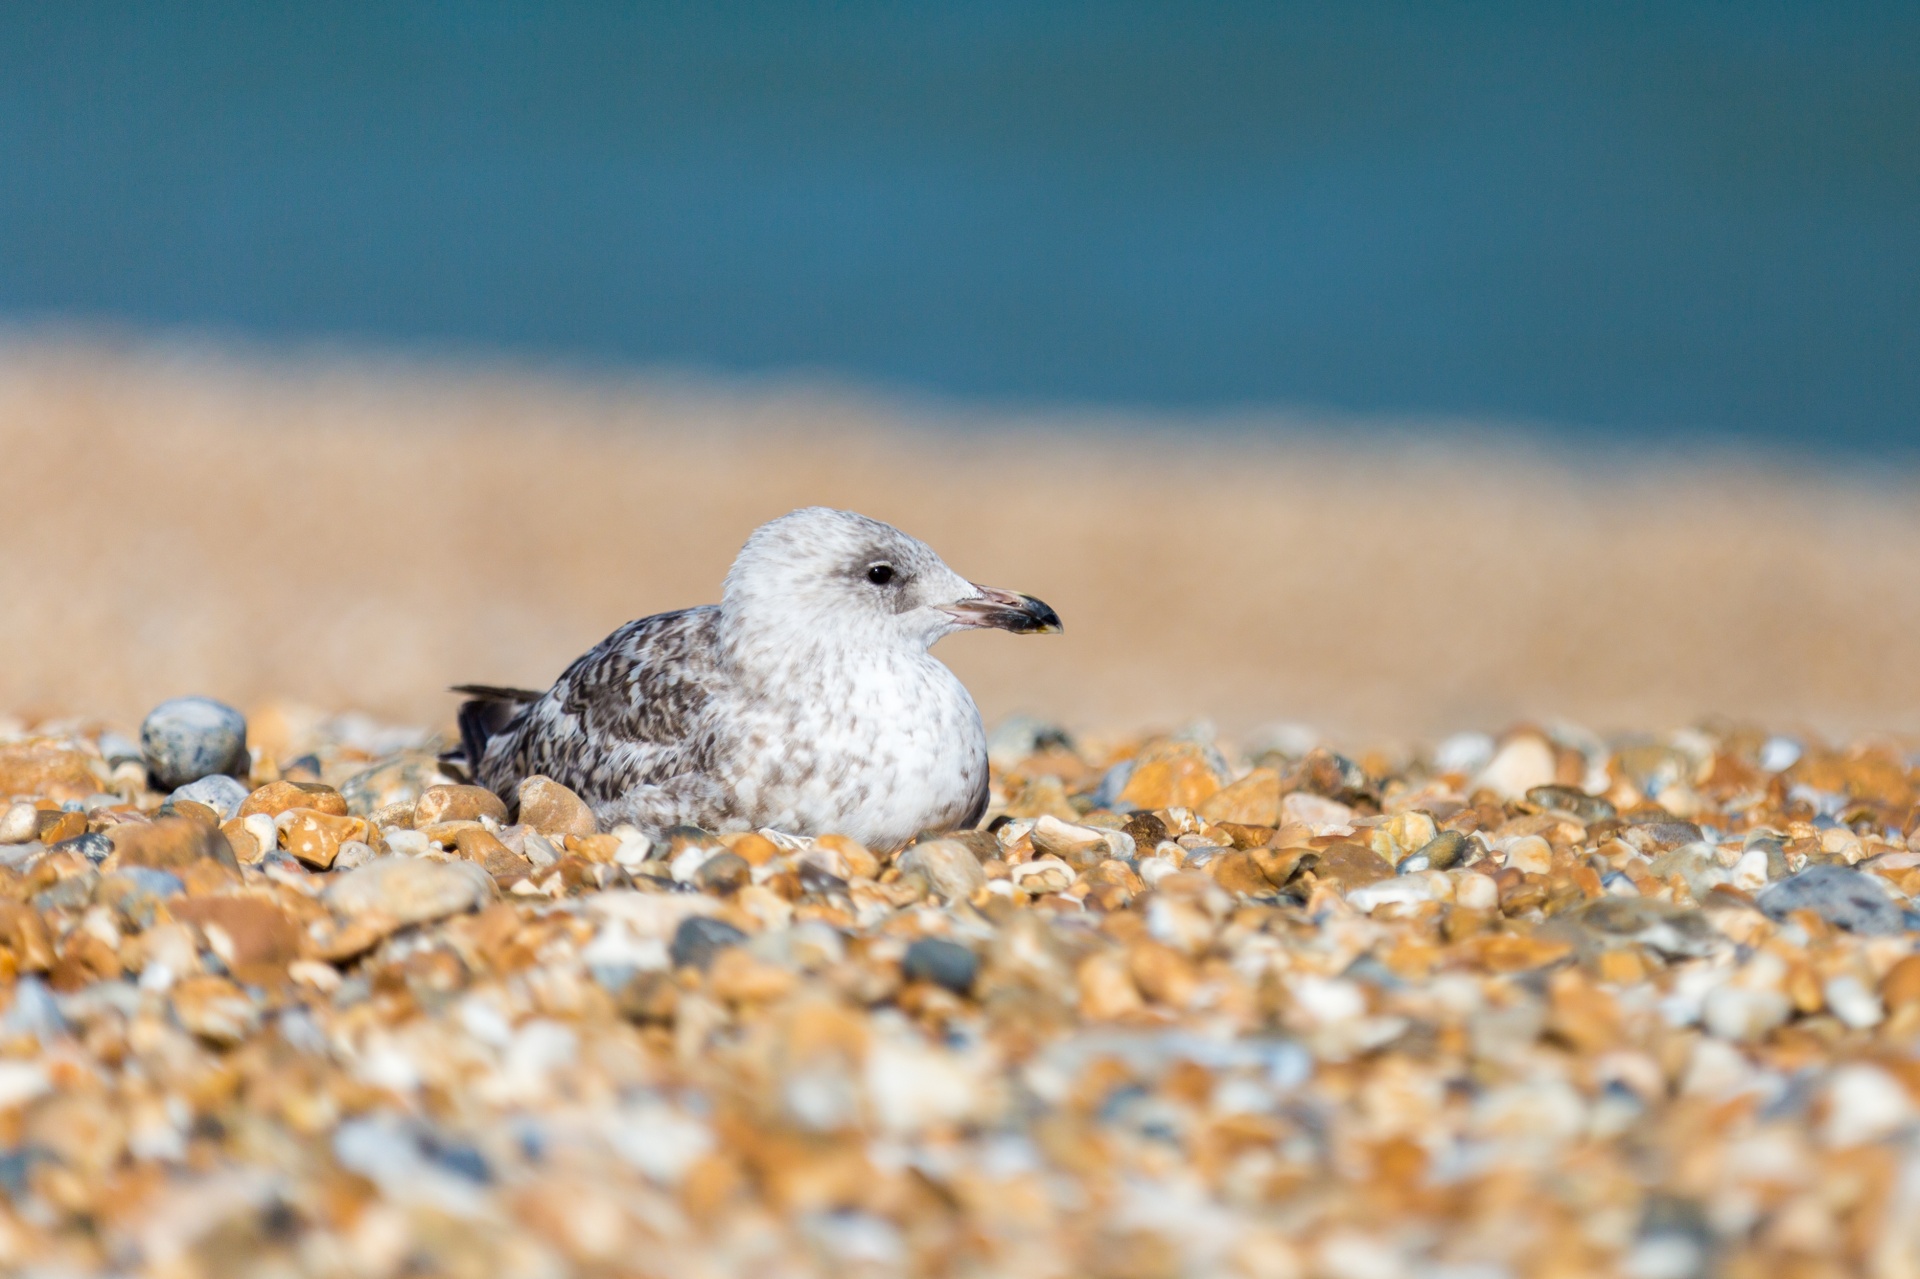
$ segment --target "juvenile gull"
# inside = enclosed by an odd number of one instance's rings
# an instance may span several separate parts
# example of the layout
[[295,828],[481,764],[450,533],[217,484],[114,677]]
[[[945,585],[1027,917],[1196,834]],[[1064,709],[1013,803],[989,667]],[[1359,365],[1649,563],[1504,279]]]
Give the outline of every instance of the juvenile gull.
[[473,697],[460,708],[463,751],[476,780],[510,801],[522,778],[544,773],[587,799],[604,826],[627,821],[652,832],[680,823],[723,831],[769,827],[796,834],[843,833],[879,850],[899,846],[923,831],[972,826],[986,809],[988,789],[986,738],[976,705],[957,677],[928,651],[932,643],[960,629],[991,627],[1025,634],[1060,630],[1057,613],[1035,598],[972,584],[949,568],[928,546],[888,525],[853,513],[812,506],[773,520],[752,533],[725,578],[721,603],[650,616],[622,626],[577,661],[545,693],[475,686],[455,689]]

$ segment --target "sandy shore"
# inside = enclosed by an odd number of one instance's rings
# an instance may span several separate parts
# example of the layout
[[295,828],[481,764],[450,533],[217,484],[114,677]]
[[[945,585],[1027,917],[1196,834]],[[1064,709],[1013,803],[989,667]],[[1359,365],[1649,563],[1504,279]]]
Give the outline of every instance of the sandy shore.
[[1040,594],[1067,619],[1062,638],[959,637],[940,650],[975,689],[989,719],[1025,710],[1085,727],[1213,720],[1231,732],[1282,719],[1377,741],[1564,715],[1601,731],[1725,716],[1841,732],[1912,729],[1920,719],[1920,507],[1910,482],[1793,474],[1758,462],[1571,463],[1466,436],[1388,448],[1384,434],[1327,424],[1279,439],[1182,429],[1178,421],[962,414],[789,385],[717,388],[327,357],[273,359],[207,350],[17,340],[0,348],[0,439],[10,502],[0,538],[0,706],[133,722],[160,697],[198,690],[250,707],[276,697],[414,722],[448,723],[454,680],[539,684],[623,619],[711,598],[740,540],[759,521],[807,502],[851,506],[920,534],[970,577]]

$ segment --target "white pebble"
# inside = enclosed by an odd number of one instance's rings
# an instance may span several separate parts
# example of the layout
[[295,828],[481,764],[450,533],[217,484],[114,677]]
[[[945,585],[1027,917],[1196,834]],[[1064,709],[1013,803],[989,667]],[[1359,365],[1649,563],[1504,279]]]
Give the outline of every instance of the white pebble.
[[1837,1018],[1851,1028],[1858,1030],[1870,1029],[1884,1020],[1884,1009],[1878,995],[1871,990],[1857,977],[1851,974],[1842,974],[1829,979],[1824,985],[1824,995],[1829,1008]]
[[1708,992],[1702,1007],[1702,1020],[1707,1030],[1718,1038],[1741,1043],[1755,1042],[1785,1022],[1793,1011],[1790,1001],[1780,991],[1751,989],[1722,984]]
[[1474,910],[1492,910],[1498,906],[1498,887],[1492,878],[1478,872],[1465,872],[1460,874],[1455,884],[1454,901],[1463,908]]
[[1346,902],[1355,909],[1369,914],[1383,904],[1416,904],[1433,900],[1433,887],[1426,876],[1414,875],[1384,879],[1352,889],[1346,895]]
[[1491,759],[1497,745],[1490,735],[1480,732],[1464,732],[1455,734],[1442,741],[1436,749],[1433,762],[1436,770],[1443,773],[1458,773],[1471,775],[1484,768]]
[[256,861],[278,847],[280,829],[274,817],[263,813],[252,813],[242,821],[242,829],[254,840],[256,851],[253,856],[241,860]]
[[669,864],[669,873],[674,882],[684,884],[691,883],[696,872],[707,860],[725,850],[721,847],[696,844],[691,844],[674,856]]
[[45,1066],[38,1063],[21,1061],[0,1062],[0,1107],[11,1108],[19,1106],[51,1090],[52,1086]]
[[430,850],[431,842],[425,833],[417,830],[389,829],[383,833],[389,849],[394,854],[410,856],[423,856]]
[[1748,893],[1757,892],[1768,884],[1767,859],[1764,849],[1754,848],[1743,853],[1733,865],[1730,882],[1732,886]]
[[1365,994],[1357,984],[1341,979],[1305,975],[1290,985],[1290,993],[1296,1006],[1321,1025],[1335,1024],[1361,1017],[1367,1010]]
[[688,1170],[714,1146],[711,1131],[705,1124],[666,1103],[649,1098],[627,1106],[607,1128],[608,1141],[621,1156],[657,1184],[672,1186],[679,1184]]
[[1785,771],[1798,761],[1802,753],[1802,748],[1798,742],[1790,738],[1775,735],[1766,741],[1759,754],[1758,763],[1763,770],[1774,773]]
[[1283,822],[1299,822],[1309,827],[1316,836],[1336,836],[1352,834],[1353,809],[1337,801],[1306,792],[1294,791],[1282,800],[1281,815]]
[[1904,1088],[1883,1070],[1871,1065],[1856,1063],[1837,1068],[1829,1079],[1827,1091],[1828,1107],[1824,1136],[1830,1146],[1840,1147],[1861,1145],[1890,1135],[1914,1118],[1914,1107]]
[[1512,800],[1521,798],[1532,788],[1553,783],[1558,766],[1553,749],[1542,737],[1527,733],[1515,737],[1504,744],[1470,785],[1472,789],[1490,789],[1503,799]]
[[26,802],[16,802],[9,806],[0,820],[0,844],[14,845],[31,841],[36,834],[38,818],[34,805]]
[[623,867],[630,869],[645,863],[652,848],[652,841],[647,835],[630,827],[623,827],[616,831],[620,842],[614,854],[614,861]]
[[1505,865],[1526,873],[1547,875],[1551,867],[1551,847],[1544,838],[1534,835],[1515,839],[1507,846]]
[[1155,856],[1140,860],[1137,865],[1137,872],[1141,879],[1150,887],[1158,884],[1161,879],[1179,870],[1179,866],[1173,859],[1162,856]]

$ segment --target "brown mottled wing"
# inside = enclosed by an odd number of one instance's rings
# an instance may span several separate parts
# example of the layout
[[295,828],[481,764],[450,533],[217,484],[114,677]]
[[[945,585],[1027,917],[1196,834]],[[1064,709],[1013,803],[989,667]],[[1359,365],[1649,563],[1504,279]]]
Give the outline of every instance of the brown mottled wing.
[[538,701],[531,704],[488,745],[478,774],[483,784],[508,797],[522,778],[537,773],[548,775],[595,803],[614,799],[634,788],[709,769],[713,749],[707,718],[717,674],[717,608],[709,606],[652,616],[624,625],[575,662]]

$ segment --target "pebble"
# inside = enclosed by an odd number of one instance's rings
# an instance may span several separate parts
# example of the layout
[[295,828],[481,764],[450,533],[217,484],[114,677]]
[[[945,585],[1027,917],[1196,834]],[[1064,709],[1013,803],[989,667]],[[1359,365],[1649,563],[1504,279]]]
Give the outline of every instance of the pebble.
[[1886,1138],[1910,1124],[1915,1119],[1915,1107],[1905,1088],[1881,1068],[1864,1063],[1843,1065],[1834,1070],[1826,1085],[1827,1113],[1823,1134],[1827,1145],[1839,1147],[1859,1146]]
[[0,797],[38,796],[53,801],[79,800],[98,789],[99,779],[94,770],[95,758],[71,745],[55,739],[28,738],[21,740],[0,742]]
[[1419,859],[1421,863],[1416,869],[1448,870],[1460,863],[1467,854],[1470,846],[1468,838],[1459,831],[1442,831],[1409,855],[1407,862]]
[[903,874],[918,873],[924,876],[930,890],[950,903],[967,902],[986,885],[988,877],[978,858],[963,844],[954,839],[922,841],[908,848],[899,858],[898,866]]
[[1367,845],[1349,842],[1339,842],[1324,850],[1315,869],[1320,877],[1332,880],[1344,888],[1350,890],[1394,876],[1394,867]]
[[1504,866],[1530,874],[1546,875],[1550,870],[1552,851],[1546,840],[1536,835],[1521,837],[1512,841],[1505,850]]
[[109,860],[120,866],[143,866],[184,872],[209,862],[232,870],[238,866],[230,846],[217,830],[189,818],[160,818],[150,823],[123,823],[112,828],[108,835],[113,851]]
[[1346,804],[1307,792],[1296,791],[1287,795],[1280,804],[1281,821],[1298,823],[1305,826],[1316,836],[1341,836],[1353,834],[1353,810]]
[[459,821],[475,821],[484,817],[502,825],[507,821],[507,806],[497,795],[479,786],[444,784],[430,786],[421,792],[414,806],[414,828],[422,830],[445,823]]
[[208,697],[182,697],[163,702],[151,711],[140,728],[141,751],[151,775],[162,789],[171,791],[216,774],[246,775],[249,765],[246,720],[238,711]]
[[1885,1010],[1878,995],[1855,974],[1845,973],[1829,978],[1823,986],[1823,993],[1827,1006],[1842,1023],[1855,1030],[1868,1030],[1880,1024],[1885,1019]]
[[1211,821],[1230,822],[1255,826],[1277,826],[1281,820],[1282,787],[1279,772],[1270,768],[1256,767],[1209,798],[1201,805],[1200,814]]
[[1530,733],[1523,733],[1513,737],[1500,746],[1472,783],[1472,789],[1488,789],[1507,801],[1524,798],[1531,790],[1553,784],[1557,763],[1552,746],[1545,739]]
[[262,1017],[262,1010],[238,985],[220,976],[204,975],[190,978],[172,986],[169,996],[174,1017],[185,1030],[219,1045],[230,1046],[240,1043],[257,1029]]
[[0,818],[0,844],[22,844],[36,839],[39,827],[38,811],[31,802],[15,802],[9,806]]
[[704,860],[693,875],[692,883],[703,890],[730,894],[752,881],[752,866],[745,859],[730,851],[722,851]]
[[1109,855],[1104,831],[1069,823],[1049,815],[1043,815],[1035,821],[1030,837],[1034,847],[1043,853],[1053,855],[1077,867],[1091,866]]
[[536,774],[523,780],[517,790],[518,820],[549,839],[581,838],[598,834],[598,824],[590,807],[574,792],[550,778]]
[[902,962],[902,973],[907,979],[929,981],[961,995],[969,994],[974,984],[980,963],[972,950],[954,942],[940,938],[922,937],[909,944]]
[[1702,1014],[1704,1023],[1709,1032],[1721,1038],[1742,1043],[1756,1042],[1787,1021],[1793,1010],[1791,1001],[1780,990],[1750,989],[1724,983],[1713,988],[1705,997]]
[[1460,876],[1455,886],[1455,899],[1458,905],[1465,909],[1479,911],[1491,911],[1497,909],[1499,902],[1498,886],[1491,877],[1475,872],[1468,872]]
[[345,796],[331,787],[318,783],[278,780],[252,791],[235,811],[234,818],[243,820],[256,815],[278,818],[283,813],[296,810],[309,810],[331,816],[346,816],[350,809]]
[[1648,872],[1657,879],[1666,880],[1674,876],[1680,877],[1696,901],[1703,900],[1714,887],[1729,880],[1730,875],[1719,863],[1712,849],[1697,839],[1654,856]]
[[1807,910],[1838,927],[1860,934],[1895,934],[1905,930],[1903,914],[1877,876],[1837,865],[1817,865],[1766,889],[1757,899],[1761,910],[1774,919],[1784,918],[1794,911]]
[[1484,769],[1493,757],[1498,744],[1491,735],[1481,732],[1465,732],[1455,734],[1443,740],[1434,751],[1433,765],[1436,772],[1460,774],[1471,777]]
[[1351,888],[1346,895],[1347,904],[1367,914],[1387,904],[1413,905],[1432,900],[1434,896],[1433,885],[1424,876],[1404,875],[1396,878],[1388,878]]
[[1614,805],[1603,797],[1588,794],[1574,787],[1558,785],[1541,785],[1529,789],[1524,796],[1528,802],[1548,811],[1565,814],[1584,824],[1616,819],[1617,811]]
[[353,870],[332,881],[325,894],[328,904],[344,916],[370,916],[399,925],[423,923],[477,908],[491,898],[494,890],[484,871],[468,862],[441,862],[409,857],[385,857]]
[[249,796],[248,787],[239,780],[221,772],[200,778],[176,789],[168,797],[168,803],[176,805],[182,801],[196,802],[212,810],[218,821],[223,822],[234,818]]
[[722,950],[743,945],[748,937],[739,927],[724,920],[707,916],[696,915],[684,919],[674,931],[669,948],[669,956],[675,967],[692,967],[703,971],[711,967],[716,957]]
[[292,809],[282,814],[276,824],[282,832],[281,844],[292,855],[309,868],[323,870],[333,866],[343,846],[350,842],[364,842],[371,834],[369,824],[362,818],[331,815],[310,809]]
[[1216,757],[1203,746],[1189,741],[1173,740],[1151,747],[1132,761],[1125,782],[1111,806],[1149,809],[1196,808],[1223,788],[1224,782]]

